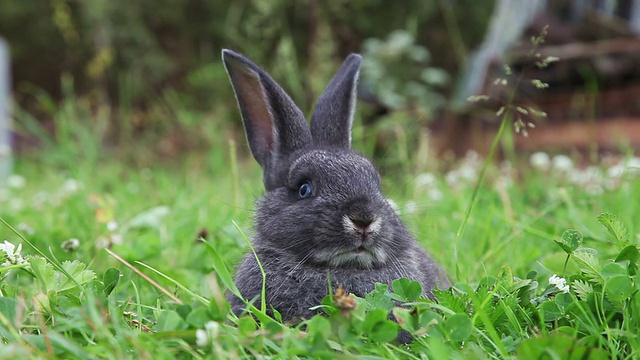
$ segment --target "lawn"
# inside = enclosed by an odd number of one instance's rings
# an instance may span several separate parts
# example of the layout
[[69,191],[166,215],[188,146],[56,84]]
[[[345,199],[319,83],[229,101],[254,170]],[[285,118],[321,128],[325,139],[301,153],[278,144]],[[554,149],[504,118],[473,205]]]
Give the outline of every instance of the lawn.
[[[144,142],[122,148],[102,147],[98,136],[89,132],[53,138],[39,149],[26,152],[15,159],[14,173],[0,190],[0,240],[6,240],[0,252],[0,346],[2,358],[138,358],[142,359],[203,358],[493,358],[637,358],[640,347],[637,330],[640,325],[640,277],[637,273],[640,208],[639,159],[629,155],[602,157],[598,163],[587,164],[578,157],[516,154],[508,161],[491,160],[483,177],[484,158],[474,153],[455,161],[431,159],[426,167],[411,159],[397,164],[395,152],[374,161],[381,171],[385,193],[397,206],[398,212],[419,241],[451,275],[453,288],[436,292],[436,301],[418,298],[417,283],[397,281],[391,290],[382,285],[354,306],[347,294],[325,297],[325,314],[290,327],[254,308],[254,317],[230,315],[224,296],[235,265],[247,251],[252,228],[253,202],[264,192],[259,168],[248,155],[243,137],[236,132],[210,128],[233,137],[210,136],[210,147],[181,152],[171,158],[122,156],[146,152]],[[353,148],[371,156],[371,136],[356,124]],[[400,329],[413,335],[414,341],[406,346],[393,341]],[[74,118],[66,126],[70,133],[82,127]],[[407,307],[394,307],[394,299],[405,302]],[[387,319],[392,311],[398,323]]]

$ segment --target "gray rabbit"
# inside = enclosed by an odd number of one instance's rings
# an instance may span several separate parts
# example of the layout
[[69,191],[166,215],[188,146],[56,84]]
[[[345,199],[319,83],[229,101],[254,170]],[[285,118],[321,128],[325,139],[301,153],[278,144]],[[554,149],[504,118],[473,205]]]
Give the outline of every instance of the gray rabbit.
[[[431,296],[432,288],[449,286],[446,276],[439,266],[420,247],[398,217],[380,190],[380,178],[371,161],[350,149],[352,124],[356,100],[356,88],[361,59],[361,55],[353,54],[348,57],[317,102],[309,126],[302,112],[278,84],[262,69],[242,55],[226,49],[222,51],[223,61],[236,95],[251,152],[263,170],[266,193],[257,203],[255,233],[252,243],[266,273],[266,303],[278,311],[285,321],[310,317],[319,311],[309,309],[318,305],[328,293],[328,274],[335,289],[339,284],[349,293],[362,297],[373,289],[376,282],[390,284],[396,279],[405,277],[421,282],[424,295]],[[243,258],[234,281],[244,298],[259,305],[263,279],[253,252]],[[245,303],[231,294],[229,300],[233,311],[239,315],[245,307]]]

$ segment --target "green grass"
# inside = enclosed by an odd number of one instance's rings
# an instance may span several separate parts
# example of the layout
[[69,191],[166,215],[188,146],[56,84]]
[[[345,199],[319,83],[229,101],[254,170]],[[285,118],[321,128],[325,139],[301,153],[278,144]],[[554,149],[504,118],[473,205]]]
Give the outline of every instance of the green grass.
[[[416,298],[415,283],[397,282],[392,290],[380,286],[354,309],[343,308],[330,297],[324,300],[328,317],[318,316],[295,327],[287,327],[255,310],[259,325],[252,318],[231,316],[222,296],[234,266],[248,249],[245,237],[250,235],[253,203],[263,191],[259,169],[248,157],[240,136],[236,144],[216,141],[209,151],[189,153],[173,161],[144,161],[145,167],[99,154],[96,138],[77,141],[71,136],[55,139],[43,149],[16,159],[15,173],[24,179],[13,177],[11,186],[0,189],[0,216],[9,226],[0,224],[0,239],[21,246],[28,263],[0,267],[0,329],[2,356],[30,358],[231,358],[240,357],[389,358],[578,358],[637,357],[640,346],[637,331],[640,321],[639,278],[637,274],[640,206],[640,180],[626,175],[618,183],[595,194],[592,189],[611,181],[602,166],[602,178],[580,186],[575,171],[536,170],[523,160],[507,171],[491,164],[468,217],[464,216],[473,197],[475,181],[462,179],[448,184],[455,174],[478,174],[483,162],[471,158],[454,165],[452,173],[419,174],[412,162],[403,163],[401,174],[383,166],[384,192],[397,203],[402,217],[424,247],[444,266],[456,283],[452,290],[437,292],[437,302]],[[392,342],[400,327],[417,338],[409,347]],[[548,283],[552,274],[566,278],[571,291],[566,295]],[[357,129],[356,149],[366,149],[365,136]],[[209,334],[210,340],[204,347],[196,344],[197,335]],[[80,246],[67,253],[62,247],[77,238]],[[393,309],[393,299],[405,300],[410,307]],[[401,325],[387,319],[391,310]],[[465,232],[456,233],[466,218]],[[117,152],[136,151],[135,145]],[[139,273],[124,265],[125,261],[137,269]],[[597,218],[604,212],[615,216]],[[205,244],[197,239],[206,234]],[[9,228],[14,227],[26,240]]]

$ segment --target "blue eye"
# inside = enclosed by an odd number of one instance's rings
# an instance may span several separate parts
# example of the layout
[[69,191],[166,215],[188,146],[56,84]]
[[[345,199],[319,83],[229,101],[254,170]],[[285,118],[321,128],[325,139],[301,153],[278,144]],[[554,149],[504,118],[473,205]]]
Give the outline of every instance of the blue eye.
[[309,181],[304,181],[300,186],[298,190],[298,195],[300,199],[302,199],[309,198],[312,194],[312,187]]

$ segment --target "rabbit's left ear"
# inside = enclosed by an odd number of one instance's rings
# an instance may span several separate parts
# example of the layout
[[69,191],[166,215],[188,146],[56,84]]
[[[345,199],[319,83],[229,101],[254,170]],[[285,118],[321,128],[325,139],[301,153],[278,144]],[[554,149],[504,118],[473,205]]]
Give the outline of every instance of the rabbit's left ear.
[[319,145],[329,145],[344,148],[350,148],[351,140],[351,131],[356,101],[356,90],[359,71],[362,58],[357,54],[352,54],[347,57],[340,69],[334,77],[318,100],[311,117],[311,134],[315,143]]

